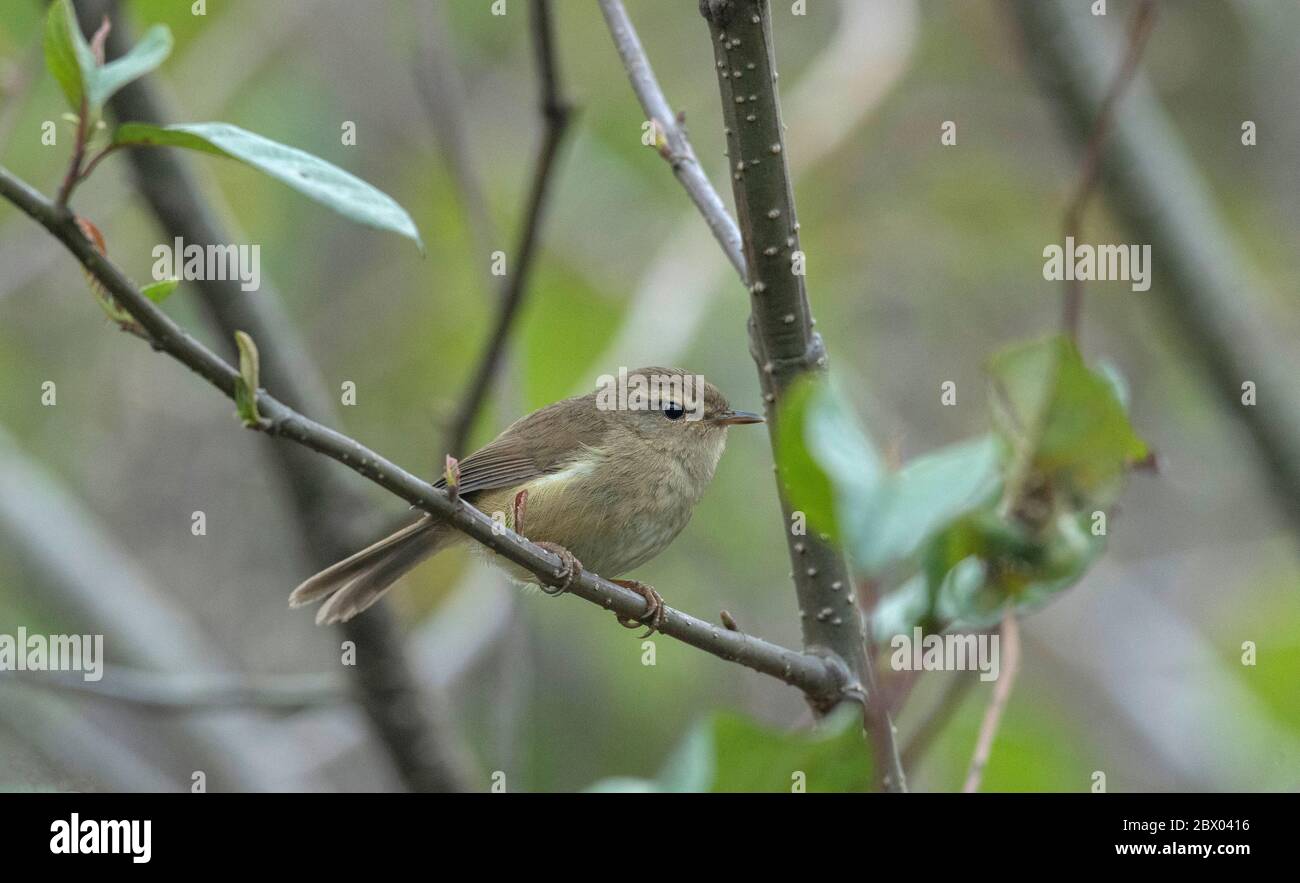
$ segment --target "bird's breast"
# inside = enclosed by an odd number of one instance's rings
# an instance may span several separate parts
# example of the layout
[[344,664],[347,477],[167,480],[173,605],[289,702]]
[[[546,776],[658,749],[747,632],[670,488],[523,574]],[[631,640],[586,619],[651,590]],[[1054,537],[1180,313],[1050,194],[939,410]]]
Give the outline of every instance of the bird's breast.
[[[569,549],[587,568],[607,577],[617,577],[645,563],[665,548],[683,530],[704,487],[677,459],[655,452],[642,452],[637,458],[593,449],[589,455],[560,471],[504,491],[490,492],[477,502],[489,515],[500,511],[508,526],[532,540],[556,543]],[[514,524],[514,499],[519,490],[528,490],[521,525]],[[527,580],[532,577],[521,570],[515,575]]]

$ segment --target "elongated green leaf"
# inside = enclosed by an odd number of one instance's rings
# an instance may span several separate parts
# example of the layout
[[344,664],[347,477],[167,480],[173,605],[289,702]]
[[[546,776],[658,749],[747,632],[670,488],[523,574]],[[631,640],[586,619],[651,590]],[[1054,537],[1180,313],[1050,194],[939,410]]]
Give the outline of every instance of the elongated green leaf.
[[94,69],[94,74],[88,79],[87,98],[91,108],[98,109],[114,94],[127,84],[155,70],[169,56],[173,46],[173,39],[170,31],[165,25],[153,25],[129,52],[105,66]]
[[81,31],[69,0],[57,0],[49,6],[44,33],[44,51],[46,67],[59,85],[73,111],[79,113],[83,97],[87,92],[86,86],[96,66],[95,58]]
[[180,124],[162,127],[139,123],[126,123],[118,128],[113,141],[118,144],[180,147],[235,159],[260,170],[354,221],[376,228],[394,231],[410,238],[423,248],[417,228],[408,213],[393,199],[364,181],[315,156],[225,123]]

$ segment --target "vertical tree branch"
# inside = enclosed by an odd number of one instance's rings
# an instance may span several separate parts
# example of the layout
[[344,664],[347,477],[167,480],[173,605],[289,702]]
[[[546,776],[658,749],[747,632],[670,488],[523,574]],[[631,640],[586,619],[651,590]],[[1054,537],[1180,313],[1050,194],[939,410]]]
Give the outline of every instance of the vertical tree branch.
[[[342,637],[356,644],[358,664],[349,668],[357,680],[357,698],[406,785],[416,791],[467,791],[467,762],[443,711],[428,713],[429,698],[417,686],[404,652],[399,629],[386,609],[378,609],[340,626]],[[252,296],[241,290],[238,281],[209,279],[194,282],[213,325],[220,330],[227,347],[236,329],[245,331],[261,344],[262,377],[295,406],[328,419],[334,405],[294,328],[266,283]],[[340,474],[310,452],[275,444],[269,449],[289,492],[297,522],[296,531],[306,544],[312,564],[323,568],[365,546],[374,538],[353,516],[369,508],[353,484],[340,481]],[[139,189],[166,234],[202,246],[233,241],[203,199],[186,163],[172,150],[134,150],[128,152]],[[149,76],[124,87],[108,103],[116,119],[165,125],[167,115]],[[114,60],[130,48],[129,30],[119,18],[116,1],[79,4],[78,13],[83,30],[108,12],[115,24],[108,36],[107,57]]]
[[523,300],[539,237],[546,198],[554,164],[572,112],[569,103],[562,97],[549,0],[532,0],[531,31],[540,88],[540,105],[544,128],[518,244],[511,258],[514,267],[507,269],[506,281],[494,327],[453,422],[448,444],[448,454],[463,457],[470,432],[501,361],[513,325]]
[[[1114,208],[1140,242],[1151,243],[1156,278],[1149,295],[1164,311],[1186,352],[1202,364],[1225,411],[1237,417],[1250,432],[1267,473],[1264,482],[1294,532],[1300,533],[1300,396],[1295,385],[1296,362],[1250,288],[1257,276],[1238,249],[1214,205],[1207,186],[1150,85],[1140,74],[1134,76],[1126,100],[1116,107],[1108,148],[1102,156],[1101,179]],[[1117,54],[1086,7],[1058,0],[1015,0],[1013,7],[1030,65],[1070,135],[1085,142],[1106,93],[1108,76]],[[1255,382],[1260,400],[1257,406],[1242,405],[1242,383]]]
[[[737,218],[742,235],[751,301],[751,352],[757,362],[774,452],[777,438],[778,402],[792,383],[802,376],[823,371],[828,361],[819,335],[813,329],[814,323],[806,293],[795,206],[784,150],[784,134],[779,105],[769,5],[765,0],[700,0],[700,10],[709,25],[721,97]],[[833,652],[847,664],[863,693],[867,727],[874,743],[878,769],[887,790],[906,790],[892,722],[884,697],[877,695],[872,663],[866,649],[865,634],[843,558],[831,544],[814,535],[796,536],[790,532],[791,508],[782,491],[783,517],[807,650]]]

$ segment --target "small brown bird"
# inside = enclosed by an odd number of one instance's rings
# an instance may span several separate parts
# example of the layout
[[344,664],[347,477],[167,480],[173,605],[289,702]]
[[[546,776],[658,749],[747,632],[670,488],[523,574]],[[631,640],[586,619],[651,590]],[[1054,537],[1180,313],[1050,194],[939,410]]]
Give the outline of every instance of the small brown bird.
[[[556,402],[514,422],[490,443],[458,464],[460,497],[561,557],[567,567],[567,586],[584,566],[609,579],[627,572],[652,559],[680,533],[713,476],[725,444],[727,426],[763,422],[761,415],[733,410],[716,387],[679,369],[648,367],[601,378],[601,386],[593,393]],[[469,538],[430,514],[306,580],[288,598],[293,608],[326,598],[316,617],[318,625],[346,621],[375,603],[395,581],[427,557]],[[662,622],[662,597],[651,587],[634,580],[612,580],[647,599],[644,624],[656,629]],[[496,561],[516,580],[538,584],[537,576],[502,558]]]

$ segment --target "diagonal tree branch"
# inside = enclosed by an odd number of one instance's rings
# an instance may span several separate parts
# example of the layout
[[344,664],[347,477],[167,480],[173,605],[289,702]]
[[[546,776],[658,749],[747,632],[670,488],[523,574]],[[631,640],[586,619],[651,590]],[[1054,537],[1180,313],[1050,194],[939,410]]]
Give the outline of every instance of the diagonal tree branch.
[[645,113],[663,140],[657,144],[660,153],[669,163],[675,175],[699,210],[717,241],[743,281],[747,274],[741,233],[698,161],[692,147],[659,85],[635,30],[620,0],[599,0],[601,9],[634,91]]
[[[255,428],[271,436],[290,440],[335,460],[410,503],[445,520],[486,547],[529,570],[550,585],[560,585],[568,573],[559,558],[492,520],[489,516],[463,501],[453,502],[448,495],[347,436],[306,417],[262,390],[255,397],[263,420]],[[233,400],[240,375],[236,369],[192,337],[150,301],[83,235],[72,213],[61,209],[0,165],[0,195],[50,231],[135,320],[157,350],[170,355]],[[861,691],[842,660],[829,648],[815,647],[801,653],[693,617],[667,607],[661,632],[726,660],[736,662],[800,688],[818,707],[828,707]],[[640,618],[648,612],[645,600],[636,593],[585,570],[571,586],[569,592],[626,618]]]
[[[357,680],[357,698],[406,785],[416,791],[468,791],[468,758],[447,723],[450,715],[417,684],[404,652],[397,626],[386,607],[340,626],[342,636],[359,647],[358,664],[348,669]],[[323,415],[331,415],[334,405],[295,328],[280,307],[280,299],[265,283],[252,297],[232,280],[207,279],[194,283],[212,324],[230,341],[235,330],[244,330],[263,343],[262,372],[293,405]],[[289,446],[273,446],[270,453],[276,460],[296,517],[296,531],[315,566],[323,568],[371,542],[373,535],[355,515],[370,509],[356,487],[312,455]],[[173,151],[135,150],[127,152],[139,189],[166,234],[200,246],[234,241],[202,196],[188,165]],[[115,118],[164,125],[168,116],[151,78],[145,77],[126,86],[109,101]],[[114,23],[105,49],[110,60],[130,50],[131,37],[114,0],[76,5],[83,31],[108,15]]]
[[976,746],[963,787],[963,793],[974,793],[978,791],[1001,721],[1003,713],[1011,695],[1020,668],[1020,651],[1019,628],[1014,610],[1008,610],[1003,617],[1000,629],[1003,646],[1004,662],[989,705],[986,709],[980,728]]
[[[807,296],[794,199],[784,148],[784,133],[776,84],[775,53],[768,0],[700,0],[700,11],[707,22],[714,53],[730,162],[733,194],[748,270],[744,279],[751,293],[750,338],[766,405],[769,432],[775,453],[781,397],[798,378],[824,371],[828,360],[820,337],[816,332]],[[830,650],[846,661],[863,695],[866,725],[873,741],[884,788],[893,791],[907,790],[886,697],[877,694],[872,661],[866,647],[864,629],[842,555],[832,544],[813,535],[799,536],[786,532],[806,647]],[[784,526],[791,525],[792,509],[781,488]]]
[[[1136,72],[1145,46],[1154,26],[1157,0],[1142,0],[1135,9],[1129,31],[1128,46],[1120,69],[1100,105],[1096,119],[1085,146],[1079,181],[1066,211],[1063,226],[1066,237],[1080,238],[1084,211],[1093,192],[1100,166],[1100,157],[1112,124],[1115,107]],[[1079,337],[1084,283],[1076,278],[1068,281],[1063,306],[1063,326],[1066,333],[1077,343]]]
[[549,0],[532,0],[532,36],[541,92],[540,100],[544,129],[519,240],[513,256],[513,270],[507,270],[506,282],[494,327],[453,422],[448,444],[448,453],[457,457],[465,456],[469,435],[499,367],[515,320],[523,301],[538,242],[548,188],[554,166],[572,111],[561,91]]

